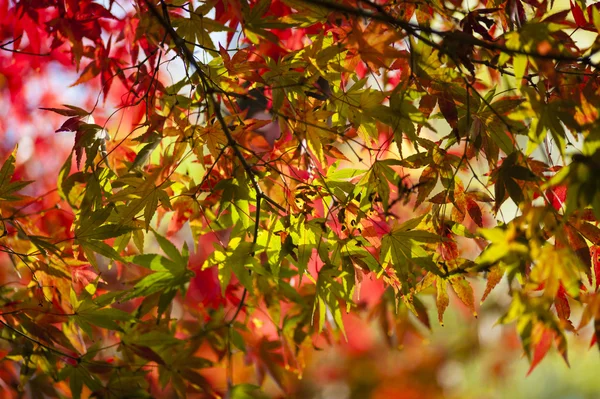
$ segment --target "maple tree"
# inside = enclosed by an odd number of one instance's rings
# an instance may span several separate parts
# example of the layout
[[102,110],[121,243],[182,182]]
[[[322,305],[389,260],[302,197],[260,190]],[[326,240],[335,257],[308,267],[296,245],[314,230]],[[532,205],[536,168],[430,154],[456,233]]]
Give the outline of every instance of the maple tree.
[[[148,0],[95,2],[91,0],[0,0],[0,91],[11,107],[11,119],[0,120],[0,127],[17,136],[15,124],[32,123],[32,110],[25,99],[29,77],[51,73],[54,68],[78,72],[71,84],[88,90],[79,103],[58,106],[50,93],[37,93],[46,124],[74,143],[58,170],[30,171],[16,161],[22,149],[3,146],[0,192],[2,271],[0,326],[3,388],[38,391],[50,396],[151,397],[166,392],[179,396],[246,398],[263,396],[260,385],[267,375],[288,395],[303,367],[303,355],[315,346],[346,339],[345,314],[366,313],[379,321],[392,346],[401,344],[407,329],[429,328],[430,305],[435,305],[440,324],[454,294],[474,316],[477,312],[473,282],[486,281],[482,302],[497,285],[513,298],[500,323],[514,323],[533,370],[552,346],[567,360],[566,335],[593,324],[595,343],[600,332],[600,179],[600,131],[597,124],[600,93],[596,55],[599,49],[600,7],[573,0],[565,10],[552,1],[476,0],[466,8],[462,1],[296,0]],[[236,380],[233,358],[241,354],[257,373],[255,380]],[[32,152],[50,151],[43,138]],[[571,317],[572,306],[583,311],[579,321]],[[588,32],[594,41],[577,39],[576,33]]]

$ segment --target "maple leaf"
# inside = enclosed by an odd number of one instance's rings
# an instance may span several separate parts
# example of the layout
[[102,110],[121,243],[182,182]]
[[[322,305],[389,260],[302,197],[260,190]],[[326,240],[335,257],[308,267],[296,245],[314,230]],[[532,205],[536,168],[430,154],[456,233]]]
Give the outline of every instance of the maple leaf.
[[352,71],[357,65],[360,60],[365,61],[372,70],[376,71],[380,68],[386,68],[390,66],[392,59],[405,56],[402,52],[394,48],[392,44],[401,39],[400,33],[394,29],[387,28],[383,23],[371,22],[364,29],[355,21],[345,33],[345,37],[350,53],[346,60],[345,68]]
[[504,275],[504,270],[499,266],[493,266],[488,273],[486,287],[481,299],[482,304],[494,288],[500,282]]
[[97,277],[99,275],[91,270],[90,271],[88,266],[78,266],[70,268],[71,272],[75,291],[77,295],[80,295],[84,289],[88,289],[89,285],[98,279],[98,282],[105,282]]
[[419,179],[417,190],[418,193],[416,202],[415,203],[415,209],[424,201],[435,187],[438,181],[439,173],[435,168],[430,165],[428,165],[423,171]]
[[15,201],[21,197],[13,194],[31,183],[31,181],[11,181],[15,172],[15,165],[17,148],[15,148],[5,161],[0,169],[0,200],[7,201]]
[[489,31],[495,23],[494,20],[485,16],[487,14],[492,14],[501,10],[498,8],[489,8],[487,9],[479,9],[468,13],[460,22],[460,24],[464,32],[468,34],[475,32],[481,35],[486,40],[494,41],[494,38],[490,35]]
[[328,117],[332,116],[332,111],[320,110],[315,112],[308,107],[306,107],[297,119],[295,123],[295,131],[301,134],[305,137],[309,148],[314,154],[317,159],[322,165],[326,165],[326,162],[324,150],[324,142],[332,135],[326,121]]
[[[421,243],[432,243],[440,241],[442,239],[435,234],[421,230],[411,230],[419,224],[421,218],[416,218],[408,221],[399,226],[386,235],[382,241],[381,252],[384,261],[390,261],[400,277],[405,278],[410,274],[415,267],[423,268],[431,273],[442,276],[442,272],[423,248]],[[403,284],[402,289],[404,293],[408,293],[409,288]]]
[[552,331],[544,328],[542,324],[538,324],[535,326],[539,328],[537,328],[532,335],[534,336],[534,350],[532,359],[530,367],[527,374],[531,374],[536,367],[545,356],[552,345],[554,335]]
[[447,292],[447,282],[442,279],[436,279],[436,305],[438,313],[438,320],[441,326],[443,323],[443,316],[449,304],[449,298]]
[[159,204],[171,210],[171,205],[169,196],[165,190],[173,183],[167,180],[162,182],[157,186],[155,183],[162,169],[158,168],[150,175],[145,178],[135,176],[127,175],[117,180],[116,183],[126,186],[115,194],[108,199],[112,204],[124,203],[117,208],[117,211],[124,221],[133,221],[142,210],[146,229],[148,231],[151,221],[155,214]]
[[197,127],[194,131],[194,135],[198,137],[201,143],[205,143],[210,153],[216,158],[218,157],[222,147],[227,145],[228,141],[222,129],[219,125],[215,124],[211,124],[203,127]]
[[189,257],[188,249],[185,243],[181,252],[168,240],[160,235],[155,233],[155,235],[160,247],[168,257],[161,256],[156,254],[149,254],[137,255],[127,259],[129,262],[146,268],[153,271],[153,272],[137,282],[127,297],[132,298],[151,295],[155,293],[161,293],[158,307],[158,316],[162,315],[166,310],[176,293],[181,289],[185,295],[184,283],[186,285],[193,276],[193,272],[188,269]]
[[[191,12],[189,18],[178,18],[173,20],[173,25],[182,39],[186,40],[186,45],[192,48],[196,43],[202,48],[208,50],[216,50],[213,42],[209,34],[210,32],[228,31],[231,29],[205,16],[203,16],[201,11]],[[201,10],[199,6],[197,10]]]

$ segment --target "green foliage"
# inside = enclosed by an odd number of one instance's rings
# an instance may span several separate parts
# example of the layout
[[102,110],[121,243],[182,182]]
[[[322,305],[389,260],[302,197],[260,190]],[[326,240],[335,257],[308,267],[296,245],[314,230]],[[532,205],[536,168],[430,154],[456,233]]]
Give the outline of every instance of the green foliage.
[[[353,338],[347,319],[369,315],[394,347],[409,343],[401,331],[431,329],[429,313],[436,310],[441,325],[448,306],[463,306],[475,317],[478,313],[473,282],[486,281],[482,301],[496,288],[512,298],[499,323],[514,324],[533,370],[553,346],[567,360],[567,336],[593,322],[596,337],[600,337],[600,228],[600,156],[598,118],[598,10],[574,4],[565,12],[552,2],[478,1],[466,8],[459,2],[391,2],[310,0],[162,1],[138,0],[133,8],[112,0],[109,7],[87,0],[64,2],[44,1],[50,20],[34,2],[16,1],[5,7],[14,23],[24,14],[28,44],[11,35],[0,47],[0,56],[33,57],[34,45],[48,47],[48,60],[59,59],[80,73],[75,85],[100,81],[104,102],[85,109],[75,105],[41,108],[64,119],[56,133],[73,135],[73,148],[57,174],[52,196],[36,191],[16,164],[16,149],[9,154],[0,170],[1,249],[19,287],[0,286],[1,324],[5,361],[20,364],[20,387],[45,374],[58,384],[47,396],[96,397],[202,397],[263,398],[266,376],[286,395],[292,395],[306,355],[324,343]],[[575,26],[597,37],[588,48],[570,35]],[[257,372],[254,380],[235,374],[242,357]],[[361,300],[366,279],[376,285],[377,299]],[[582,310],[582,321],[576,328],[570,307]],[[176,61],[185,68],[178,73],[168,68]],[[67,213],[69,218],[52,217],[56,209]]]

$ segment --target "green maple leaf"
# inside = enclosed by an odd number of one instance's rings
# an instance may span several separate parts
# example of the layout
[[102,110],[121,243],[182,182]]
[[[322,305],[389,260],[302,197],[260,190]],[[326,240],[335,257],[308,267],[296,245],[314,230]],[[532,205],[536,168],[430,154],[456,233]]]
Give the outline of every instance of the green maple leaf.
[[120,178],[114,183],[119,186],[127,186],[109,198],[109,201],[114,204],[124,202],[125,204],[118,207],[116,211],[122,224],[134,220],[142,210],[146,231],[148,231],[152,220],[160,203],[164,208],[171,209],[171,204],[169,194],[165,191],[173,182],[166,180],[157,185],[155,183],[162,169],[158,167],[152,174],[144,178],[133,175],[127,175]]
[[223,294],[230,281],[233,274],[237,277],[241,284],[247,289],[252,289],[252,280],[248,271],[258,266],[258,262],[256,258],[251,255],[251,251],[259,252],[263,249],[259,246],[255,245],[251,242],[245,241],[240,237],[231,238],[227,248],[216,249],[205,263],[204,267],[209,267],[214,265],[218,265],[218,275]]
[[74,239],[75,244],[78,244],[85,254],[89,262],[98,270],[98,266],[96,256],[98,254],[114,260],[121,260],[119,253],[111,246],[102,241],[104,240],[121,236],[128,233],[136,229],[131,227],[115,224],[103,224],[110,216],[114,208],[113,206],[109,206],[90,213],[84,213],[80,218],[78,225],[75,230]]
[[128,313],[118,309],[106,306],[112,302],[113,298],[102,298],[102,300],[95,300],[85,291],[82,299],[78,299],[75,295],[75,291],[71,290],[70,295],[70,300],[74,310],[74,319],[76,323],[89,337],[93,339],[92,325],[100,328],[104,328],[117,331],[123,331],[118,322],[126,322],[132,320],[132,316]]
[[197,43],[205,49],[208,50],[215,50],[214,44],[209,34],[212,32],[231,31],[231,29],[207,17],[203,16],[203,11],[201,7],[198,7],[195,11],[190,13],[189,18],[180,18],[174,19],[172,23],[177,32],[183,39],[187,41],[186,45],[193,51],[193,44]]
[[0,200],[9,201],[14,201],[19,199],[21,197],[13,195],[13,194],[31,183],[31,181],[17,181],[11,182],[15,170],[16,154],[17,148],[15,148],[6,160],[0,169]]
[[[435,275],[442,276],[442,272],[437,265],[433,262],[431,254],[421,246],[425,243],[434,243],[442,241],[441,237],[436,234],[423,230],[414,229],[420,224],[423,217],[419,217],[408,221],[397,227],[382,238],[381,255],[385,262],[391,262],[395,269],[399,272],[402,281],[406,281],[410,274],[415,273],[415,269],[421,268]],[[407,288],[403,284],[403,289],[408,293]]]
[[137,255],[126,259],[130,262],[154,271],[136,283],[132,291],[127,297],[128,299],[141,296],[147,296],[159,292],[163,292],[159,305],[159,314],[164,312],[177,290],[184,289],[184,285],[188,282],[194,273],[188,269],[189,255],[186,243],[180,252],[170,241],[156,233],[154,234],[161,248],[167,257],[156,254],[149,254]]
[[79,364],[76,366],[69,365],[62,369],[58,375],[58,380],[69,379],[69,387],[71,391],[71,397],[75,399],[80,399],[84,385],[88,387],[93,393],[93,391],[101,390],[103,386],[100,380],[89,370],[83,364]]
[[[338,272],[330,267],[332,265],[327,265],[320,270],[316,288],[316,294],[313,309],[313,318],[318,309],[318,331],[322,331],[325,326],[326,313],[329,311],[335,323],[345,337],[346,337],[342,316],[342,311],[339,303],[339,299],[345,296],[342,284],[336,280]],[[349,301],[352,299],[347,297],[343,298]]]

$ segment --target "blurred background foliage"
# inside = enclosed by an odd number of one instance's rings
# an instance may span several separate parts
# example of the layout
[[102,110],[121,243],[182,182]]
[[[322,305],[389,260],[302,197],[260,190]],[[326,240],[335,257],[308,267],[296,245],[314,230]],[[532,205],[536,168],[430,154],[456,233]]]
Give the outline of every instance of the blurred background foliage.
[[[513,326],[496,324],[510,298],[505,294],[501,283],[485,302],[477,319],[455,298],[444,318],[444,327],[433,321],[430,333],[415,321],[411,320],[418,328],[409,327],[402,346],[397,349],[390,346],[377,320],[353,318],[348,327],[349,340],[313,352],[302,379],[297,382],[297,397],[328,399],[390,398],[407,399],[428,398],[495,399],[508,398],[591,399],[600,397],[600,379],[597,374],[600,366],[598,351],[589,345],[593,330],[584,328],[579,336],[569,335],[569,368],[555,350],[551,349],[542,362],[528,375],[530,364],[523,354],[520,340]],[[481,293],[484,287],[475,285],[477,293]],[[435,321],[435,312],[430,312],[430,318]],[[432,302],[429,308],[435,309]]]

